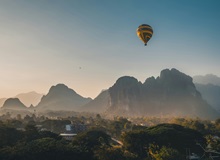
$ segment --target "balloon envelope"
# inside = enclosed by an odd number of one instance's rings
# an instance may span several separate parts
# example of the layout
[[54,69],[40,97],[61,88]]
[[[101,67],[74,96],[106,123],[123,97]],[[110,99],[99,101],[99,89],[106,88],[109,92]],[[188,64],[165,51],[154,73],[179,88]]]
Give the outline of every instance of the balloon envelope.
[[146,24],[144,24],[140,25],[137,29],[137,32],[136,30],[137,35],[140,39],[140,41],[141,39],[144,43],[146,47],[148,41],[149,41],[153,34],[153,30],[151,26]]

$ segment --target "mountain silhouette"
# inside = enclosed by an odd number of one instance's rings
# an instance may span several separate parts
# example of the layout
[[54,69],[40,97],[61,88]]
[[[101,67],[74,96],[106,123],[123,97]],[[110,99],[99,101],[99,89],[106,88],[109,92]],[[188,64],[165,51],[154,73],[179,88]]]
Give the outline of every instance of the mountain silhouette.
[[193,77],[193,80],[195,84],[197,89],[202,95],[203,99],[204,99],[212,106],[217,110],[220,111],[220,77],[217,76],[212,74],[208,74],[204,76],[198,75]]
[[214,108],[219,111],[220,111],[220,86],[212,84],[208,83],[210,84],[201,84],[195,83],[197,89],[202,95],[203,99],[204,99]]
[[7,99],[8,98],[0,98],[0,109],[2,107],[4,103]]
[[[32,109],[40,111],[52,110],[58,111],[62,110],[71,111],[79,111],[88,112],[105,113],[106,115],[121,116],[168,116],[197,117],[207,119],[214,119],[219,118],[218,108],[215,106],[220,104],[218,103],[211,103],[207,97],[216,98],[219,98],[212,95],[218,95],[218,90],[213,90],[217,87],[213,85],[210,87],[214,87],[207,96],[207,88],[197,85],[197,89],[193,81],[192,77],[189,76],[173,68],[174,69],[164,69],[157,78],[153,77],[147,78],[144,83],[138,81],[135,77],[127,76],[120,77],[109,89],[103,91],[93,100],[90,98],[85,98],[78,94],[72,89],[63,84],[58,84],[50,88],[48,93],[44,96],[35,108],[32,104]],[[13,109],[28,109],[18,98],[11,98],[6,100],[2,108]]]
[[85,105],[79,108],[81,109],[79,111],[93,112],[96,113],[102,113],[106,111],[108,106],[110,96],[109,95],[109,91],[107,90],[105,90],[101,92],[96,98]]
[[17,98],[8,98],[4,103],[1,109],[5,109],[20,110],[27,110],[27,107]]
[[[90,102],[91,106],[88,103],[86,106],[88,110],[96,111],[105,110],[105,113],[108,114],[124,116],[186,116],[213,119],[217,118],[219,116],[215,109],[214,109],[204,100],[203,100],[201,95],[196,89],[191,77],[175,69],[166,69],[161,71],[160,76],[156,78],[152,77],[146,79],[146,80],[143,84],[133,77],[127,76],[122,77],[117,80],[115,84],[106,91],[104,99],[105,99],[105,102],[99,102],[104,98],[100,98],[101,94],[94,99],[97,101]],[[101,108],[100,104],[103,104],[102,109]],[[98,106],[96,110],[94,107]],[[90,106],[93,109],[89,109]]]
[[[36,106],[40,101],[43,95],[44,94],[40,94],[34,91],[30,92],[24,93],[21,93],[13,97],[14,98],[18,98],[24,105],[28,107],[32,105]],[[0,98],[0,107],[1,107],[8,98]]]
[[208,74],[204,76],[200,75],[198,75],[193,77],[193,81],[194,83],[205,84],[211,84],[220,86],[220,77],[217,76],[212,74]]
[[36,107],[37,110],[71,110],[75,111],[78,110],[79,107],[86,104],[87,103],[93,99],[89,98],[85,98],[76,93],[75,91],[67,87],[66,85],[62,84],[57,84],[56,86],[52,86],[49,90],[48,94],[42,97],[41,101],[40,102]]
[[28,107],[32,105],[36,106],[40,101],[43,95],[44,94],[40,94],[34,91],[26,93],[21,93],[15,96],[16,98],[20,98],[18,99],[27,106],[28,106]]

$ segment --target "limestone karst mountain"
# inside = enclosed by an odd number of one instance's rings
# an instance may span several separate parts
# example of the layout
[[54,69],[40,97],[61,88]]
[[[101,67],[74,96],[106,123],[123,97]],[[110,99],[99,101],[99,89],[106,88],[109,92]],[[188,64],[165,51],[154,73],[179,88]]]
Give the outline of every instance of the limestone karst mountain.
[[17,98],[8,98],[4,103],[1,109],[5,109],[20,110],[27,110],[27,107]]
[[84,111],[88,112],[101,113],[105,112],[108,108],[109,100],[110,100],[109,91],[107,90],[102,91],[94,100],[93,100],[81,107],[80,108],[79,112],[80,111]]
[[[114,85],[107,90],[105,96],[106,101],[104,104],[102,101],[103,106],[103,110],[106,109],[105,113],[116,115],[135,116],[142,116],[146,115],[151,116],[185,116],[205,118],[213,119],[218,117],[219,113],[214,109],[205,101],[203,100],[201,95],[196,89],[191,77],[175,69],[166,69],[161,71],[160,76],[156,78],[152,77],[146,79],[144,83],[139,82],[136,78],[127,76],[122,77],[118,79]],[[93,101],[93,111],[96,110],[94,106],[98,106],[97,111],[101,110],[99,104],[101,103],[97,100],[100,99],[99,95],[96,99],[96,105]],[[88,103],[87,105],[88,109],[89,107]]]
[[[113,85],[106,90],[102,91],[93,101],[91,98],[85,98],[78,94],[72,89],[63,84],[58,84],[50,88],[48,93],[44,96],[36,107],[31,106],[32,110],[41,111],[51,110],[52,111],[81,111],[88,112],[105,113],[106,115],[121,116],[170,116],[193,117],[197,117],[205,119],[215,119],[220,117],[219,112],[210,105],[207,100],[202,99],[206,96],[202,96],[195,86],[191,77],[175,69],[164,69],[157,78],[153,77],[147,78],[144,83],[140,82],[136,78],[129,76],[120,77]],[[19,108],[27,109],[25,105],[21,105],[19,99],[17,99],[15,105],[4,104],[4,108],[8,106],[13,106],[8,108],[16,108],[15,106],[21,106]]]
[[49,91],[47,95],[43,96],[40,102],[36,107],[37,110],[71,110],[75,111],[78,110],[79,107],[86,104],[87,103],[93,99],[89,98],[85,98],[76,93],[75,91],[67,87],[66,85],[62,84],[57,84],[56,86],[52,86]]

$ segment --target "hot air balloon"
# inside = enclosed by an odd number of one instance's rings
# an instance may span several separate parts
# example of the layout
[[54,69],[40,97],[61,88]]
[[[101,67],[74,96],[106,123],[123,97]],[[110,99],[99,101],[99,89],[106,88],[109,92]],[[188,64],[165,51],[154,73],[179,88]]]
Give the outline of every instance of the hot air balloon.
[[139,26],[136,31],[137,35],[140,39],[140,41],[141,39],[144,43],[146,47],[148,41],[149,41],[153,34],[153,30],[151,26],[146,24],[143,24]]

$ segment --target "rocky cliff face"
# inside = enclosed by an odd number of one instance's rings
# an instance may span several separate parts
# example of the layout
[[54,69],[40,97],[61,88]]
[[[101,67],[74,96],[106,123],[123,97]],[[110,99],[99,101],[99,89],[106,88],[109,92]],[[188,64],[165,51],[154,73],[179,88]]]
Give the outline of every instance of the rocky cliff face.
[[162,71],[159,77],[153,81],[151,77],[150,81],[147,79],[144,84],[145,86],[145,106],[147,109],[150,105],[154,108],[153,112],[158,114],[159,112],[161,115],[192,116],[196,116],[204,118],[218,117],[213,108],[206,103],[202,98],[200,93],[196,89],[191,77],[183,73],[182,73],[175,69],[170,70],[166,69]]
[[161,72],[160,76],[156,78],[152,77],[148,78],[143,84],[133,77],[126,76],[119,78],[113,86],[109,88],[109,101],[105,107],[108,114],[131,116],[141,116],[145,115],[152,116],[186,116],[206,118],[214,118],[218,117],[217,112],[203,100],[200,93],[196,89],[191,77],[174,69],[166,69]]
[[79,107],[91,101],[91,98],[85,98],[76,93],[75,91],[67,87],[66,85],[62,84],[57,84],[56,86],[52,86],[49,91],[47,95],[43,96],[40,102],[36,107],[36,109],[41,110],[71,110],[76,111],[78,108]]
[[134,112],[139,106],[141,101],[142,91],[142,86],[141,82],[137,82],[139,81],[133,77],[126,76],[124,77],[119,78],[113,86],[109,88],[110,101],[109,104],[110,107],[108,109],[109,112],[125,112],[129,114],[130,113]]

